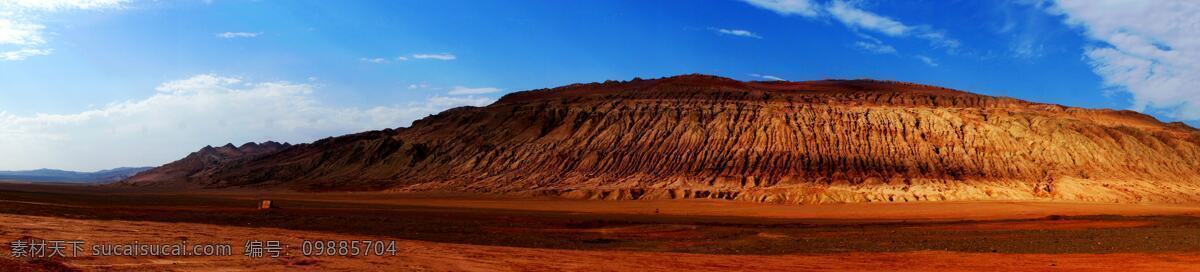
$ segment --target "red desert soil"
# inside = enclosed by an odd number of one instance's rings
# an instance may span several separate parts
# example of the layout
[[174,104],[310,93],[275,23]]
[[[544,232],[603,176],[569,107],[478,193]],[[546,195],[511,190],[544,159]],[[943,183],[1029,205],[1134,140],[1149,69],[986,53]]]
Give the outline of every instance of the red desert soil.
[[696,216],[729,216],[767,218],[804,219],[918,220],[986,220],[1043,218],[1049,216],[1101,215],[1141,216],[1154,215],[1200,215],[1200,207],[1192,205],[1158,204],[1126,204],[1059,201],[960,201],[901,203],[854,203],[807,205],[770,204],[715,200],[663,200],[603,201],[550,198],[529,198],[457,193],[367,193],[351,192],[339,193],[231,192],[213,191],[212,195],[233,198],[249,199],[268,198],[286,200],[419,206],[590,213],[654,214]]
[[1136,221],[1110,222],[1106,221],[1084,220],[1058,220],[1056,221],[1030,222],[1001,222],[981,223],[929,228],[940,230],[1063,230],[1086,229],[1117,228],[1127,228],[1147,226],[1152,222]]
[[[210,191],[186,194],[87,187],[0,184],[0,243],[22,238],[123,242],[223,242],[233,245],[235,256],[166,258],[88,257],[36,261],[0,259],[0,271],[55,271],[65,267],[86,270],[200,270],[277,271],[283,269],[322,271],[329,270],[542,271],[745,270],[1048,270],[1179,270],[1200,260],[1200,207],[1052,202],[942,202],[894,204],[769,205],[732,201],[690,200],[662,201],[593,201],[547,198],[534,199],[492,195],[384,193],[300,193],[248,191]],[[302,258],[298,252],[298,240],[397,239],[399,257]],[[291,246],[292,257],[277,259],[250,259],[239,254],[247,239],[278,239]],[[281,208],[264,211],[255,209],[258,198],[272,198]],[[0,247],[0,256],[9,256],[8,247]]]
[[[380,269],[422,271],[661,271],[665,270],[746,271],[836,271],[859,270],[892,271],[967,271],[990,270],[1021,271],[1199,271],[1200,253],[1178,253],[1058,254],[1006,254],[929,251],[894,253],[797,254],[789,255],[726,255],[609,251],[587,251],[463,245],[413,241],[398,241],[398,256],[372,257],[327,257],[313,258],[299,257],[297,246],[304,239],[362,240],[376,238],[280,229],[220,226],[204,224],[82,220],[32,216],[0,215],[0,240],[10,241],[21,238],[56,239],[120,242],[141,241],[222,241],[234,244],[235,256],[219,257],[85,257],[61,259],[62,264],[81,270],[204,271],[278,271],[283,269],[314,271],[367,271]],[[262,239],[269,235],[289,246],[290,257],[254,259],[239,255],[243,246],[239,241]],[[12,259],[0,260],[0,264],[11,263]],[[20,267],[7,266],[3,271]]]

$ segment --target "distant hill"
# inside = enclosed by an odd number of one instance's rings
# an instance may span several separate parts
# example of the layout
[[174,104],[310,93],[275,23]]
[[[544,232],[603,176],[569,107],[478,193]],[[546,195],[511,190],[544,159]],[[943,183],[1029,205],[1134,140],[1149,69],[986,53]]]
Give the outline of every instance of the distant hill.
[[123,167],[93,172],[80,172],[51,169],[43,169],[19,171],[0,171],[0,180],[9,180],[35,182],[54,182],[77,183],[102,183],[116,181],[124,179],[146,170],[152,169],[154,167]]
[[129,184],[158,181],[184,181],[196,177],[206,177],[222,165],[242,160],[252,159],[261,156],[274,153],[289,148],[291,144],[268,141],[261,144],[252,142],[246,143],[240,146],[235,146],[231,143],[218,147],[206,146],[198,151],[193,152],[184,158],[134,175],[130,175],[124,183]]

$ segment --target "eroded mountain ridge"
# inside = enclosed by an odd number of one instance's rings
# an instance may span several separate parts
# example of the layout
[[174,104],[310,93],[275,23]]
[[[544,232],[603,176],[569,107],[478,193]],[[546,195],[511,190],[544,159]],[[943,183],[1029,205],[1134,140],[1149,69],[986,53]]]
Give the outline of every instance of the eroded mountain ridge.
[[[745,82],[704,75],[688,75],[657,79],[583,84],[513,93],[488,106],[455,108],[414,122],[412,127],[357,133],[206,164],[189,164],[186,172],[166,165],[126,180],[124,184],[185,184],[208,187],[285,187],[303,190],[385,190],[408,191],[444,190],[604,199],[712,198],[779,203],[878,202],[894,201],[1051,199],[1114,202],[1197,202],[1200,198],[1200,133],[1184,124],[1162,122],[1136,112],[1082,109],[988,96],[920,84],[866,80],[833,80],[802,82]],[[162,174],[170,171],[190,173],[185,176]]]

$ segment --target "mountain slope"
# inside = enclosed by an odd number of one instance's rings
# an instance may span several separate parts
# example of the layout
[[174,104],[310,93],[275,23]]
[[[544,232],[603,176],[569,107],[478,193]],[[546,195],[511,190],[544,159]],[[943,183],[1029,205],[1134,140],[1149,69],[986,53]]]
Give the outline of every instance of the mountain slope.
[[254,158],[288,148],[291,144],[268,141],[261,144],[250,142],[236,147],[230,143],[220,147],[207,146],[179,160],[139,173],[121,181],[120,184],[131,185],[165,184],[190,185],[186,182],[193,178],[206,177],[219,167],[225,165]]
[[249,186],[282,186],[304,190],[440,190],[555,195],[599,199],[710,198],[782,203],[802,203],[1006,199],[1056,199],[1115,202],[1194,202],[1200,199],[1200,133],[1184,124],[1166,124],[1136,112],[1072,108],[982,95],[917,84],[864,80],[834,80],[803,82],[742,82],[713,76],[691,75],[659,79],[583,84],[509,94],[490,106],[455,108],[415,122],[413,126],[330,138],[227,164],[188,177],[187,182],[210,187]]

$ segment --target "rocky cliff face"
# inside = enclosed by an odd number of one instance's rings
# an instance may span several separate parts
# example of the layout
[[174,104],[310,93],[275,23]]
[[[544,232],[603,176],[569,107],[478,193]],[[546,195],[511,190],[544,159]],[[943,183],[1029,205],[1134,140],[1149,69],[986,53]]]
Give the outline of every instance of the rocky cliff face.
[[953,200],[1050,199],[1114,202],[1195,202],[1200,199],[1200,132],[1181,124],[1166,124],[1136,112],[1074,108],[980,95],[918,84],[864,80],[795,82],[743,82],[711,76],[691,75],[651,80],[581,84],[509,94],[490,106],[455,108],[416,122],[412,126],[330,138],[247,159],[239,160],[187,175],[188,182],[214,187],[243,186],[284,186],[304,190],[451,190],[611,199],[709,198],[780,203],[883,202]]

